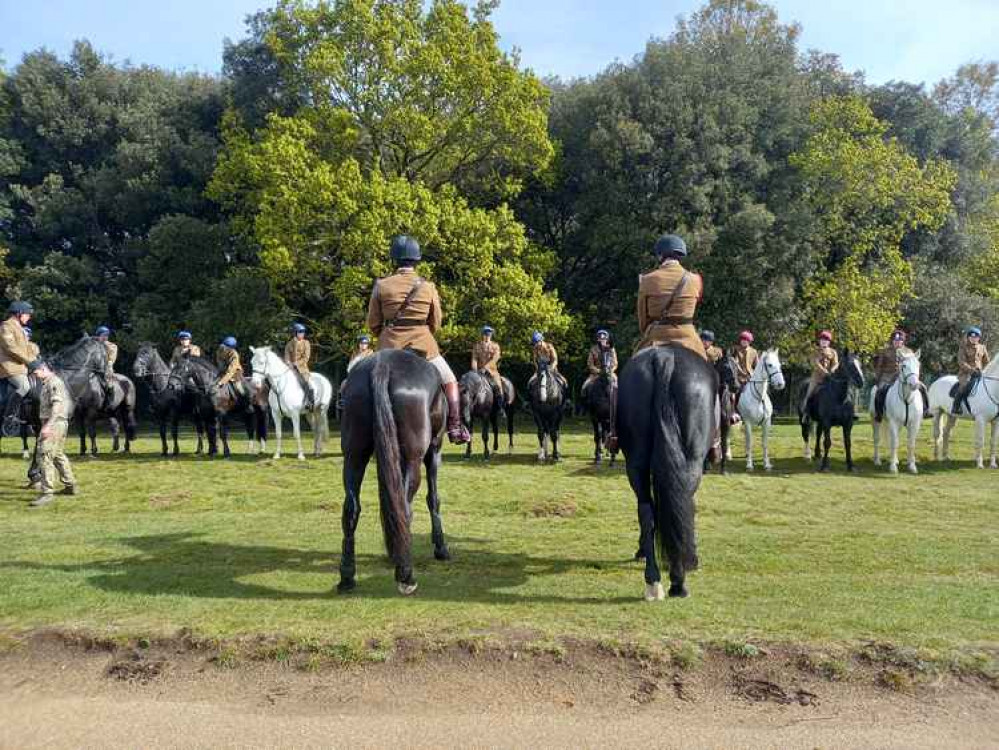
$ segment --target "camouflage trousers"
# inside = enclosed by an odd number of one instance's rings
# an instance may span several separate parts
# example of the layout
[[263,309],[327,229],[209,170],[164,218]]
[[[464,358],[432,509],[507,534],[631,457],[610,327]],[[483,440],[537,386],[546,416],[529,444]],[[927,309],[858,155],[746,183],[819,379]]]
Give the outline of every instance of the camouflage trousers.
[[40,466],[42,495],[54,493],[57,477],[64,486],[74,486],[75,480],[69,460],[65,453],[65,441],[69,423],[64,420],[58,420],[51,424],[51,433],[46,438],[39,438],[37,446],[37,453]]

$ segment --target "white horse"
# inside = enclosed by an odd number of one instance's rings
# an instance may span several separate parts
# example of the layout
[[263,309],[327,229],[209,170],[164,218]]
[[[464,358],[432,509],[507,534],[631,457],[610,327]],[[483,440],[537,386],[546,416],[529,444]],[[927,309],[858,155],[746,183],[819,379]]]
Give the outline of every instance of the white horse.
[[321,457],[323,440],[328,437],[328,411],[333,395],[333,389],[328,379],[317,373],[311,373],[310,380],[316,402],[311,410],[305,410],[305,395],[296,372],[269,347],[251,347],[252,357],[251,363],[253,382],[259,386],[266,380],[270,388],[268,400],[276,435],[275,460],[281,456],[283,418],[287,416],[291,420],[294,436],[297,443],[299,460],[305,460],[300,433],[300,417],[304,411],[313,431],[314,456]]
[[752,431],[754,426],[761,427],[764,469],[768,471],[772,469],[769,453],[768,441],[773,411],[773,406],[769,396],[769,388],[771,384],[778,391],[786,387],[777,350],[772,349],[764,352],[760,357],[749,380],[743,389],[737,401],[737,410],[742,420],[745,438],[746,452],[746,468],[750,471],[754,469]]
[[[968,399],[971,409],[971,415],[962,410],[961,418],[975,420],[975,460],[978,468],[984,468],[983,455],[986,423],[991,423],[991,453],[990,468],[999,468],[997,460],[997,447],[999,443],[999,353],[985,367],[978,385]],[[949,395],[957,380],[956,376],[944,376],[935,381],[929,389],[930,410],[933,414],[934,460],[949,460],[950,434],[958,418],[951,413],[953,399]],[[948,419],[941,432],[941,423],[944,417]]]
[[[920,375],[919,352],[913,353],[909,352],[899,358],[899,375],[886,393],[883,419],[879,422],[872,420],[873,438],[873,457],[875,466],[881,466],[880,447],[880,439],[884,430],[888,431],[890,448],[889,471],[893,474],[898,474],[898,446],[900,429],[904,426],[907,430],[907,447],[908,471],[913,474],[918,473],[916,461],[916,443],[923,416],[924,405],[921,391],[919,387]],[[877,388],[871,391],[869,412],[873,416],[875,412],[875,403]]]

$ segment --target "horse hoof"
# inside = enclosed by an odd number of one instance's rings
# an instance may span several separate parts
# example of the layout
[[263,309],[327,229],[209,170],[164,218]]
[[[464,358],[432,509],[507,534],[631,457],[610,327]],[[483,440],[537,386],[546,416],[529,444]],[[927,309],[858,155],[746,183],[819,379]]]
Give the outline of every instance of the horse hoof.
[[22,459],[26,459],[25,460],[30,458],[30,454],[29,451],[23,451],[22,454]]
[[634,561],[645,561],[646,557],[643,551],[640,549],[635,552],[634,557]]
[[401,582],[397,583],[397,589],[400,594],[404,596],[410,596],[418,589],[418,585],[415,581],[411,583],[405,583]]
[[348,579],[342,579],[337,586],[337,592],[342,594],[352,592],[356,587],[356,579],[352,578]]
[[306,459],[304,453],[300,453],[299,455],[298,453],[297,459],[300,461],[305,461]]
[[889,466],[889,473],[894,474],[892,475],[897,475],[899,472],[897,465],[893,466]]
[[278,460],[281,458],[281,454],[277,453],[274,453],[272,457],[273,460]]
[[434,555],[435,559],[439,561],[451,561],[451,556],[448,548],[445,546],[440,548],[435,548]]
[[918,469],[916,465],[911,465],[907,468],[909,473],[914,475],[918,474]]
[[852,466],[848,467],[848,472],[852,474],[857,474],[859,473],[859,469],[855,466]]
[[661,601],[666,598],[665,591],[660,581],[653,584],[647,584],[645,588],[644,599],[646,602]]
[[764,466],[764,470],[767,472],[771,472],[773,470],[773,466],[772,464],[768,464]]
[[669,589],[668,596],[671,598],[686,598],[689,596],[689,592],[684,584],[672,584]]

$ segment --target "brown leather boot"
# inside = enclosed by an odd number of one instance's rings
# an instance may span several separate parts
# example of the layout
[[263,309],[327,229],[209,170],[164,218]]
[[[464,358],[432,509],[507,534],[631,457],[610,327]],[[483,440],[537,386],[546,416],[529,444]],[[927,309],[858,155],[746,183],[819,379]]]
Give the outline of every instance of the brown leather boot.
[[443,389],[448,405],[447,432],[449,440],[454,444],[467,444],[470,440],[470,435],[461,420],[459,389],[458,382],[444,384]]

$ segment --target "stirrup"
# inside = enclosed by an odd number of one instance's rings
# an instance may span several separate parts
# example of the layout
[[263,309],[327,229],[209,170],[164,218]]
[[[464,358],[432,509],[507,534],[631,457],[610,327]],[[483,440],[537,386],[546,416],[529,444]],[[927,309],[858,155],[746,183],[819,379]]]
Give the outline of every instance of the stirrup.
[[466,444],[471,441],[471,437],[467,429],[464,425],[459,423],[458,425],[448,428],[447,433],[449,441],[453,444]]

